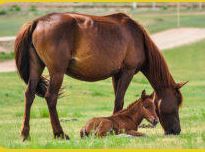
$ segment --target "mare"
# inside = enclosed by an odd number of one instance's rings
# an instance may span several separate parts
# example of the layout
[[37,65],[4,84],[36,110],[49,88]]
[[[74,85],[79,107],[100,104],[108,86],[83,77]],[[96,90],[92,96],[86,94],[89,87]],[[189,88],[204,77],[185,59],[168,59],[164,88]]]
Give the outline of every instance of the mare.
[[[157,103],[157,112],[162,126],[166,134],[179,134],[181,130],[178,110],[182,100],[182,95],[179,89],[186,83],[176,83],[173,78],[169,70],[166,62],[159,50],[143,27],[138,23],[125,14],[120,13],[103,16],[96,16],[74,13],[52,13],[38,18],[24,25],[19,32],[15,41],[15,59],[18,72],[23,81],[27,84],[27,88],[25,92],[25,107],[24,116],[21,134],[24,140],[28,138],[30,128],[29,124],[30,116],[30,111],[35,95],[45,98],[48,106],[54,137],[70,138],[64,132],[60,123],[56,107],[59,93],[63,80],[65,74],[77,79],[90,82],[97,81],[112,77],[114,91],[115,97],[113,114],[117,112],[123,108],[124,98],[127,89],[134,75],[140,71],[145,75],[154,89],[161,102]],[[49,81],[42,76],[42,72],[46,66],[50,77]]]

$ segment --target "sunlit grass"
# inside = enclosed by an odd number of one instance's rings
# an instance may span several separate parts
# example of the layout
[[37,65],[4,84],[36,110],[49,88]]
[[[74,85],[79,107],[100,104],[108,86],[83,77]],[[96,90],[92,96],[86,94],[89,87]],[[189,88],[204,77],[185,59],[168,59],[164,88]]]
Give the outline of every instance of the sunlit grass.
[[[177,82],[189,80],[190,81],[182,90],[184,97],[184,101],[180,113],[182,132],[179,136],[164,136],[161,126],[159,125],[154,129],[139,129],[139,131],[146,133],[147,137],[137,138],[131,138],[115,136],[111,136],[101,139],[91,137],[84,139],[80,139],[79,132],[82,127],[88,119],[98,116],[108,116],[112,113],[114,96],[111,79],[106,80],[93,83],[84,82],[65,76],[64,82],[65,90],[65,96],[59,99],[57,106],[61,123],[66,133],[71,137],[71,141],[58,140],[54,140],[52,133],[47,106],[44,99],[36,97],[31,112],[31,140],[24,143],[22,143],[19,133],[21,126],[24,108],[24,92],[25,86],[16,73],[1,73],[0,76],[0,128],[0,145],[4,147],[17,148],[101,148],[204,148],[205,142],[205,86],[204,68],[205,64],[204,58],[205,54],[205,39],[203,41],[193,44],[165,51],[164,54],[173,75]],[[126,94],[125,101],[125,106],[126,106],[140,96],[141,90],[146,89],[149,94],[153,90],[140,72],[139,74],[135,76]]]

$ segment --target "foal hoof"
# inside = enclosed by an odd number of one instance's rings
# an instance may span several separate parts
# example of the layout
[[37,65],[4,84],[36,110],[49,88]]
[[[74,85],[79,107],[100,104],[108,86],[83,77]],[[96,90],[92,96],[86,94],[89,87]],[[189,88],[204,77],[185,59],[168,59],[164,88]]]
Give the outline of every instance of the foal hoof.
[[55,139],[62,139],[69,140],[70,139],[68,135],[63,133],[55,133],[54,136]]
[[64,139],[66,140],[70,140],[69,136],[65,134],[64,135]]

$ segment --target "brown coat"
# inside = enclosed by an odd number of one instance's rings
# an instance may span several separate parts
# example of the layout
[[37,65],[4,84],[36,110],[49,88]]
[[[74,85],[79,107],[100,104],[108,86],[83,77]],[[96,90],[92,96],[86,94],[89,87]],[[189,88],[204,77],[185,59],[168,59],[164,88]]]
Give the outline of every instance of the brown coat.
[[93,133],[97,136],[101,137],[113,132],[116,134],[126,133],[127,134],[135,136],[139,136],[144,135],[136,130],[138,130],[139,123],[140,124],[144,118],[154,125],[156,125],[158,121],[158,119],[157,115],[155,111],[155,106],[154,102],[155,98],[155,94],[153,94],[149,96],[145,94],[145,91],[143,91],[140,99],[136,101],[130,105],[125,109],[120,111],[113,115],[108,117],[101,117],[93,118],[87,122],[85,126],[81,129],[80,134],[81,137],[87,136]]
[[[25,110],[21,134],[24,141],[29,135],[29,127],[30,111],[35,95],[37,95],[45,98],[48,106],[54,137],[58,137],[69,138],[64,133],[59,120],[56,107],[60,88],[63,82],[64,74],[68,75],[77,79],[87,81],[96,81],[112,77],[113,86],[115,94],[113,113],[117,112],[123,108],[125,93],[134,75],[140,71],[145,75],[154,89],[157,95],[161,99],[161,103],[157,105],[158,114],[161,124],[164,129],[166,134],[179,134],[181,130],[180,125],[178,108],[183,99],[179,89],[182,85],[175,82],[169,70],[165,60],[159,50],[143,27],[125,14],[120,13],[103,16],[97,16],[74,13],[53,13],[38,18],[27,24],[22,28],[17,36],[15,43],[15,57],[17,69],[19,74],[22,79],[28,86],[25,92]],[[46,80],[42,75],[43,71],[46,66],[49,72],[50,80]]]

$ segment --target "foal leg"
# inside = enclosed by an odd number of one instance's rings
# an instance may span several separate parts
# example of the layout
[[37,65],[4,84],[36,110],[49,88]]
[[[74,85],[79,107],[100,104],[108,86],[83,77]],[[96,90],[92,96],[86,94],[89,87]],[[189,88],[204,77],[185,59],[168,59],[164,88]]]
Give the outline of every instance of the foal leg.
[[145,136],[145,134],[137,131],[135,130],[128,130],[124,132],[127,134],[133,136]]
[[[113,113],[115,113],[122,109],[123,108],[124,100],[124,96],[127,89],[132,79],[134,74],[135,74],[135,70],[133,69],[129,70],[125,70],[125,69],[120,73],[122,74],[118,75],[119,78],[118,79],[114,77],[114,81],[116,84],[115,102],[114,109]],[[115,86],[114,87],[115,89]]]
[[47,102],[48,108],[49,110],[51,123],[53,131],[54,137],[55,138],[62,138],[69,139],[69,137],[68,136],[64,134],[62,127],[61,127],[56,108],[58,95],[60,89],[63,81],[63,78],[64,74],[62,73],[55,73],[50,76],[50,81],[48,89],[45,97]]
[[105,136],[112,131],[113,127],[112,121],[108,120],[102,120],[99,125],[96,129],[95,135],[98,137],[102,137]]
[[35,97],[36,88],[40,79],[40,77],[43,71],[44,67],[44,66],[38,58],[34,50],[32,48],[29,50],[30,56],[30,63],[29,61],[30,67],[30,71],[28,84],[27,88],[25,92],[25,108],[23,122],[21,132],[21,136],[23,137],[23,141],[25,141],[29,136],[30,127],[29,123],[30,117],[30,111],[33,101]]

